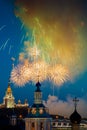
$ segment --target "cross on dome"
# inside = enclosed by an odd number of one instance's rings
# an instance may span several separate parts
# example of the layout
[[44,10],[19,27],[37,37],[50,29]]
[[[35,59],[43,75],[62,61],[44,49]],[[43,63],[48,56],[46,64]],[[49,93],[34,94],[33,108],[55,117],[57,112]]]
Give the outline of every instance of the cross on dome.
[[76,109],[77,105],[77,101],[78,103],[79,101],[76,96],[73,100],[75,107],[75,111]]

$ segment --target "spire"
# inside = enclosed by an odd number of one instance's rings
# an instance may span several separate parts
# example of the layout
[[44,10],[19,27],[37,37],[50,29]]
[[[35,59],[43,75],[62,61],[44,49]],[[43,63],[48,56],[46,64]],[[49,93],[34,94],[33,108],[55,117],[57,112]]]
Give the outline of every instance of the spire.
[[36,89],[34,95],[34,103],[37,104],[41,104],[42,102],[42,93],[40,89],[41,85],[39,81],[36,83]]
[[6,92],[6,93],[3,99],[3,103],[4,103],[6,108],[14,108],[15,102],[14,101],[14,97],[12,93],[12,90],[10,84],[10,79],[9,77],[8,86]]
[[77,103],[78,102],[80,101],[77,99],[77,98],[76,96],[73,100],[75,108],[76,111]]
[[10,85],[11,81],[10,83],[10,77],[8,83],[7,93],[11,93],[12,91]]
[[36,92],[41,92],[40,88],[41,86],[40,82],[38,81],[36,84],[37,90],[36,88]]
[[36,92],[41,92],[40,88],[41,86],[40,82],[39,81],[39,74],[38,76],[38,82],[36,84],[36,88],[37,86]]

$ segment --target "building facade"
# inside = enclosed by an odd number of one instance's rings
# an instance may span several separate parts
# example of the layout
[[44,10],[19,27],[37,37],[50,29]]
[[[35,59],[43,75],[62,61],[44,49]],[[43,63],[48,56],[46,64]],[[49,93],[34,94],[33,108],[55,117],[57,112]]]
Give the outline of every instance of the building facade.
[[9,81],[8,85],[5,96],[4,95],[3,102],[3,106],[6,108],[14,108],[15,106],[15,99],[12,93],[12,90],[10,86],[10,82]]
[[0,108],[22,108],[30,106],[29,105],[27,100],[25,98],[25,102],[22,104],[20,100],[18,100],[18,103],[15,103],[15,99],[13,95],[10,83],[10,80],[8,83],[8,86],[6,90],[5,96],[3,98],[3,102],[4,103],[0,104]]
[[40,89],[41,85],[38,81],[36,84],[36,91],[34,93],[34,103],[30,109],[29,112],[28,116],[25,118],[25,130],[51,130],[51,118],[49,114],[48,109],[43,105],[42,100],[42,93]]

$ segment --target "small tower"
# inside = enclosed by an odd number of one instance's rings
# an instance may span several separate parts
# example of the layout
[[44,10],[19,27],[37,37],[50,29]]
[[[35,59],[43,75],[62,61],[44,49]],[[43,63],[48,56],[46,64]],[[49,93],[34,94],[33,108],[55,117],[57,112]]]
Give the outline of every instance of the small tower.
[[34,93],[34,103],[30,109],[29,113],[27,118],[25,118],[25,130],[51,130],[51,118],[48,112],[48,109],[43,105],[42,100],[42,93],[40,89],[41,85],[39,82],[39,80],[36,84],[36,91]]
[[8,86],[6,92],[6,93],[3,99],[3,104],[4,104],[6,108],[14,108],[15,104],[14,100],[15,100],[13,95],[12,92],[10,85],[10,81],[8,82]]
[[72,126],[72,130],[80,130],[80,126],[79,128],[81,120],[81,116],[79,114],[76,109],[77,105],[78,100],[79,101],[75,96],[75,100],[74,98],[73,100],[75,104],[75,109],[73,113],[71,114],[70,119]]

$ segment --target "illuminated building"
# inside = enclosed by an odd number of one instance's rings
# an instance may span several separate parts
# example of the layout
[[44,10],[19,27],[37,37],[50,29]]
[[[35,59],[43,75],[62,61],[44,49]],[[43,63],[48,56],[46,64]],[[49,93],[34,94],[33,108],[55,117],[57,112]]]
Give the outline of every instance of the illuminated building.
[[6,93],[3,99],[3,105],[7,108],[14,108],[15,106],[15,99],[12,93],[12,90],[10,86],[10,81],[8,84],[8,89],[7,87]]
[[0,108],[19,108],[28,107],[29,105],[27,100],[25,98],[25,102],[22,104],[20,100],[18,100],[18,103],[15,103],[15,99],[13,95],[10,83],[10,81],[8,82],[8,86],[6,92],[6,93],[3,99],[3,103],[1,105],[0,103]]
[[23,105],[19,99],[17,104],[15,103],[15,99],[13,95],[10,83],[9,81],[8,86],[9,87],[7,87],[5,95],[3,99],[3,103],[1,104],[0,105],[0,130],[4,130],[2,129],[7,130],[25,130],[25,124],[23,119],[27,116],[29,107],[29,105],[26,99]]
[[42,93],[40,89],[41,84],[38,82],[36,84],[36,91],[34,93],[34,103],[30,109],[28,116],[25,118],[25,130],[51,130],[51,118],[48,112],[48,109],[43,105],[42,100]]

